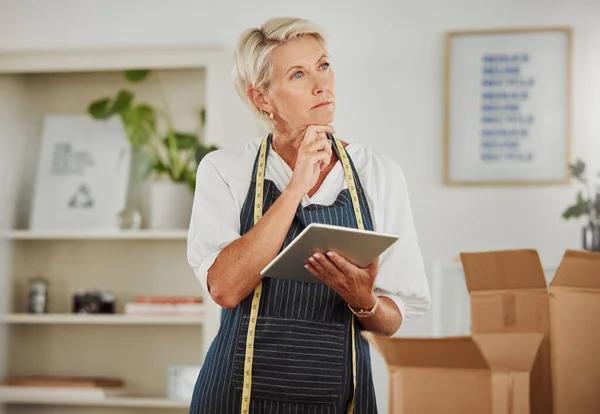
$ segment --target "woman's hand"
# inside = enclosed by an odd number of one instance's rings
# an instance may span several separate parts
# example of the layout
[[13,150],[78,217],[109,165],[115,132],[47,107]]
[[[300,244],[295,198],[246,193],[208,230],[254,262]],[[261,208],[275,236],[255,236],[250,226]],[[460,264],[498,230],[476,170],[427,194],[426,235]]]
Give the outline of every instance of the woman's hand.
[[365,268],[358,267],[348,261],[340,255],[334,252],[328,252],[326,255],[318,253],[309,258],[306,267],[311,273],[342,296],[349,305],[354,308],[370,308],[375,305],[376,299],[373,289],[375,280],[378,273],[378,269],[379,257]]
[[327,137],[327,133],[335,134],[335,130],[332,126],[326,125],[311,125],[307,127],[301,146],[298,151],[293,174],[289,186],[298,190],[304,195],[308,193],[316,184],[321,172],[329,165],[332,154],[331,142]]

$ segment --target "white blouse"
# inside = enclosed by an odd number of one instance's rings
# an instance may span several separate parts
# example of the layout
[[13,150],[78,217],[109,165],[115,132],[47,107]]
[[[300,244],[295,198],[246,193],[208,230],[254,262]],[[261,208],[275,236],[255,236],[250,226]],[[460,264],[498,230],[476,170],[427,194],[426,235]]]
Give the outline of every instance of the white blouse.
[[[345,148],[353,162],[366,195],[373,221],[375,231],[399,235],[399,240],[380,257],[379,272],[375,282],[375,293],[379,296],[385,296],[394,300],[402,314],[403,322],[424,314],[429,310],[430,294],[422,257],[413,221],[405,177],[400,167],[388,157],[374,152],[357,143],[351,143]],[[203,288],[207,292],[207,273],[218,255],[228,244],[240,237],[240,213],[249,189],[253,164],[264,136],[248,141],[240,150],[215,150],[203,158],[197,170],[197,183],[188,237],[187,258]],[[347,186],[341,162],[338,161],[317,192],[311,197],[305,196],[301,202],[304,207],[310,204],[330,205]],[[285,189],[293,172],[270,147],[264,179],[273,181],[281,192]]]

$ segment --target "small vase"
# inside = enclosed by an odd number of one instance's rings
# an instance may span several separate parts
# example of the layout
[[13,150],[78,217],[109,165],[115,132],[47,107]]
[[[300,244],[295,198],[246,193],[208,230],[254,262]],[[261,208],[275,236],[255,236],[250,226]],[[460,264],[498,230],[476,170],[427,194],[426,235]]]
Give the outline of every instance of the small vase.
[[119,215],[119,226],[121,229],[134,230],[138,230],[142,228],[144,224],[143,218],[145,215],[144,207],[145,203],[145,181],[151,171],[152,161],[151,157],[147,151],[141,148],[132,148],[131,154],[130,169],[126,203],[124,208]]
[[591,224],[586,225],[588,226],[583,227],[582,232],[582,246],[584,250],[592,251],[596,252],[600,252],[600,226],[595,226]]

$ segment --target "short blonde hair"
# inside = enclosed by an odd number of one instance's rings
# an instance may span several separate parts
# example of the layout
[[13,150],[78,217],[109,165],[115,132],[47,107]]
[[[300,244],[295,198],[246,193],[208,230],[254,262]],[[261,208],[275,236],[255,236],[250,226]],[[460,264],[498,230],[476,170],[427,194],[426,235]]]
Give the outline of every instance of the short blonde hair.
[[247,88],[254,87],[264,91],[268,90],[271,82],[273,71],[270,55],[274,49],[290,40],[303,36],[311,36],[318,40],[327,54],[326,33],[323,28],[308,20],[300,18],[279,17],[268,20],[259,28],[251,28],[244,31],[239,38],[235,53],[233,71],[233,79],[236,90],[240,97],[263,122],[269,124],[269,114],[257,108],[247,96]]

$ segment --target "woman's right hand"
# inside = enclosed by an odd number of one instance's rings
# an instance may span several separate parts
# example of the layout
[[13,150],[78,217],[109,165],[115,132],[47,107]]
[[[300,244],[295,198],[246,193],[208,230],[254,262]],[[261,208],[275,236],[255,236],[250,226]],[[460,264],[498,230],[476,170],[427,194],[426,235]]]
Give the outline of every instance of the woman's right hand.
[[332,153],[331,142],[327,137],[327,133],[334,134],[336,129],[329,125],[309,125],[306,130],[303,141],[298,151],[293,174],[289,186],[299,191],[304,195],[308,194],[318,181],[321,171],[325,169],[330,163]]

